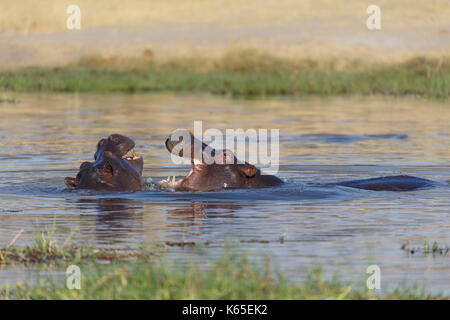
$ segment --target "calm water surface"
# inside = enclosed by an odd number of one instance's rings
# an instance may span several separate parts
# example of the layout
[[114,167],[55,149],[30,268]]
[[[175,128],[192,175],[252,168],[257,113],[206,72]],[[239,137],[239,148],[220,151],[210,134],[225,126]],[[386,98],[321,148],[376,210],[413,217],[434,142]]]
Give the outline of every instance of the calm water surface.
[[[167,257],[174,260],[193,260],[203,263],[222,254],[227,242],[241,243],[236,249],[244,251],[257,258],[269,254],[276,265],[295,281],[303,280],[308,267],[321,264],[329,277],[336,272],[344,278],[359,283],[365,279],[367,264],[379,264],[382,273],[381,284],[383,289],[390,289],[406,281],[424,285],[429,291],[450,293],[450,256],[409,255],[399,249],[407,240],[413,245],[422,245],[425,240],[446,245],[450,243],[450,190],[447,186],[404,193],[363,191],[340,187],[326,187],[324,183],[397,174],[409,174],[445,183],[450,180],[450,114],[448,104],[411,99],[375,98],[240,100],[204,95],[21,95],[17,104],[0,103],[0,245],[6,245],[22,227],[24,232],[16,244],[29,244],[35,236],[35,225],[49,230],[55,217],[58,239],[62,242],[73,232],[73,241],[98,246],[130,247],[164,241],[179,241],[212,242],[203,249],[167,247]],[[203,120],[203,128],[244,128],[276,128],[280,130],[280,177],[288,183],[280,187],[255,190],[232,190],[210,193],[177,193],[160,191],[150,187],[145,191],[133,193],[101,193],[66,190],[63,180],[65,176],[75,176],[81,162],[92,160],[97,141],[111,133],[123,133],[136,141],[136,152],[144,157],[144,175],[150,184],[171,175],[184,176],[189,167],[173,164],[164,146],[164,139],[176,128],[193,129],[193,120]],[[25,268],[0,269],[0,284],[22,279],[29,274]]]

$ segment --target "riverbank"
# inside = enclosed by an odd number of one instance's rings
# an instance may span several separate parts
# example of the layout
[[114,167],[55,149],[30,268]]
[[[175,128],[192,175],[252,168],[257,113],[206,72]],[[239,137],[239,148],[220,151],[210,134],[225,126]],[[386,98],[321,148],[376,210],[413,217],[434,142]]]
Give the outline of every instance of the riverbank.
[[[135,261],[128,261],[114,260],[109,264],[92,261],[79,264],[82,275],[81,290],[70,290],[64,286],[66,282],[66,277],[43,277],[39,283],[19,283],[11,285],[4,285],[0,290],[0,299],[141,299],[339,299],[448,299],[442,296],[427,294],[425,290],[415,286],[408,288],[399,288],[387,294],[379,295],[372,291],[357,289],[352,285],[335,278],[331,280],[325,280],[320,267],[310,271],[306,281],[301,284],[295,284],[289,281],[281,274],[274,271],[268,257],[265,263],[250,263],[246,256],[239,256],[228,254],[211,264],[210,270],[203,271],[197,266],[190,264],[178,265],[171,268],[162,261],[155,259],[150,255],[141,256]],[[38,268],[47,272],[56,273],[57,269],[40,264]]]
[[75,63],[61,67],[31,67],[0,72],[0,90],[18,92],[119,92],[124,93],[147,92],[206,92],[216,94],[239,96],[304,95],[323,96],[346,95],[379,95],[402,96],[409,95],[447,100],[450,94],[450,57],[431,58],[417,57],[395,63],[367,62],[359,60],[328,59],[322,60],[300,59],[290,59],[278,57],[254,50],[246,50],[228,54],[219,59],[197,58],[177,58],[161,61],[152,57],[132,58],[109,57],[103,58],[96,56],[86,57]]
[[[448,299],[448,297],[428,294],[425,290],[415,285],[402,287],[381,295],[367,289],[358,289],[352,284],[340,280],[337,275],[330,280],[326,280],[320,267],[310,269],[305,280],[300,284],[292,282],[275,267],[271,257],[267,255],[264,259],[252,260],[245,254],[235,254],[232,247],[226,247],[223,255],[217,260],[210,260],[207,267],[188,262],[168,264],[164,257],[165,246],[193,246],[191,243],[173,243],[156,245],[135,250],[97,249],[90,247],[79,247],[66,244],[58,247],[53,239],[53,231],[49,233],[39,231],[33,245],[26,247],[16,247],[12,245],[20,233],[6,246],[0,250],[0,268],[22,266],[31,267],[48,276],[40,276],[41,280],[2,285],[0,289],[0,299],[128,299],[336,299]],[[70,265],[79,267],[80,280],[78,289],[68,289],[64,270]]]

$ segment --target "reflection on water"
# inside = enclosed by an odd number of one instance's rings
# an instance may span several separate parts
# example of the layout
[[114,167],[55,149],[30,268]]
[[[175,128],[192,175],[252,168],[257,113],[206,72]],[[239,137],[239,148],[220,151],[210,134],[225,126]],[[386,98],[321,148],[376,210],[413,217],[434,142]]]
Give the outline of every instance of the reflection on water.
[[[76,201],[80,213],[83,217],[83,222],[90,226],[95,222],[95,231],[96,241],[114,242],[121,238],[124,242],[131,234],[142,232],[142,204],[131,199],[121,198],[87,198]],[[95,212],[91,212],[94,208]]]
[[[176,260],[193,259],[203,263],[206,257],[218,257],[228,240],[240,243],[239,248],[255,256],[271,253],[279,267],[295,280],[303,279],[307,266],[321,263],[329,275],[336,271],[352,280],[363,278],[369,261],[382,267],[382,288],[390,288],[404,280],[415,280],[433,291],[445,291],[450,294],[450,258],[409,256],[400,250],[401,243],[422,244],[424,240],[437,241],[444,245],[450,242],[450,211],[449,188],[443,187],[403,193],[365,191],[325,185],[332,182],[396,174],[408,174],[441,182],[449,181],[450,114],[447,105],[408,99],[298,99],[238,100],[212,96],[115,95],[23,95],[17,105],[0,104],[0,243],[8,243],[21,228],[26,229],[17,244],[29,243],[35,235],[35,224],[48,229],[55,220],[58,240],[63,241],[72,235],[73,241],[98,246],[119,246],[128,247],[163,241],[191,241],[210,244],[200,253],[194,248],[168,247],[168,257]],[[288,182],[283,186],[256,190],[231,190],[208,193],[176,193],[157,191],[151,184],[170,175],[183,176],[189,169],[185,166],[173,165],[162,141],[176,128],[192,129],[194,120],[203,120],[203,128],[256,128],[280,128],[280,177]],[[65,190],[63,179],[76,173],[81,162],[92,159],[97,140],[111,133],[127,134],[136,141],[136,151],[144,157],[144,176],[149,178],[149,189],[134,193],[105,193]],[[21,272],[10,270],[0,271],[0,282],[20,278]]]

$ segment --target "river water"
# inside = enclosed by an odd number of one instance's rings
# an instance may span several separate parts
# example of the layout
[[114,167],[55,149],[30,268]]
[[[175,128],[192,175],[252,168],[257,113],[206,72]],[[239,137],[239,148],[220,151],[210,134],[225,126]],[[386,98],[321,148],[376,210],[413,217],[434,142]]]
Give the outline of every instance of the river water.
[[[0,245],[6,245],[21,229],[25,230],[15,245],[29,244],[35,238],[35,225],[48,230],[55,220],[57,240],[61,243],[72,233],[72,241],[103,247],[129,247],[162,242],[192,241],[209,244],[202,247],[167,247],[167,257],[171,260],[193,260],[206,265],[206,261],[220,256],[228,243],[237,243],[235,250],[243,251],[256,258],[270,255],[274,264],[294,281],[302,281],[309,267],[321,265],[327,278],[337,273],[343,278],[356,283],[364,283],[367,265],[376,264],[381,268],[381,290],[391,289],[404,283],[416,283],[432,292],[450,294],[450,256],[407,254],[400,249],[404,242],[419,246],[425,241],[448,245],[450,241],[450,189],[446,186],[408,192],[380,192],[325,186],[326,183],[396,174],[407,174],[429,179],[445,184],[450,180],[450,112],[446,103],[410,98],[365,97],[312,99],[278,98],[245,100],[199,94],[181,95],[148,94],[130,95],[54,94],[22,94],[16,103],[0,102]],[[66,190],[63,177],[75,176],[82,161],[92,161],[97,141],[112,133],[122,133],[134,139],[137,153],[144,157],[144,175],[149,185],[170,175],[181,177],[190,170],[187,166],[173,164],[163,144],[166,137],[177,128],[193,129],[194,121],[202,120],[204,129],[279,129],[279,177],[286,181],[283,186],[256,190],[231,190],[207,193],[187,193],[163,191],[149,186],[145,191],[130,193],[106,193]],[[8,267],[0,270],[0,284],[21,280],[34,270]]]

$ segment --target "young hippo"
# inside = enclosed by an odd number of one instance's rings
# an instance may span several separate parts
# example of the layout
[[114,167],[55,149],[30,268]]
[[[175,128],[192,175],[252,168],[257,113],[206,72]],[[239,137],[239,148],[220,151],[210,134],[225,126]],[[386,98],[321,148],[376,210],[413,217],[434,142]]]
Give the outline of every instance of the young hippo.
[[[261,171],[254,166],[246,162],[240,162],[230,150],[216,150],[198,140],[189,132],[185,130],[185,134],[177,139],[178,135],[173,134],[166,140],[165,144],[168,151],[175,155],[189,159],[191,163],[192,167],[187,176],[181,180],[175,181],[175,177],[160,181],[158,185],[165,188],[170,188],[179,191],[202,191],[200,192],[215,191],[226,189],[251,188],[259,188],[275,186],[284,182],[275,176],[262,174]],[[183,155],[183,150],[190,150],[190,154]],[[197,152],[194,151],[197,147]]]
[[[100,140],[97,145],[97,149],[94,156],[95,162],[83,162],[80,167],[78,174],[75,178],[66,177],[65,182],[68,187],[73,187],[79,189],[89,189],[107,191],[136,191],[141,189],[143,184],[142,176],[143,162],[143,158],[136,156],[133,149],[135,145],[133,140],[125,136],[118,134],[111,134],[108,138]],[[131,156],[126,155],[131,150]]]

